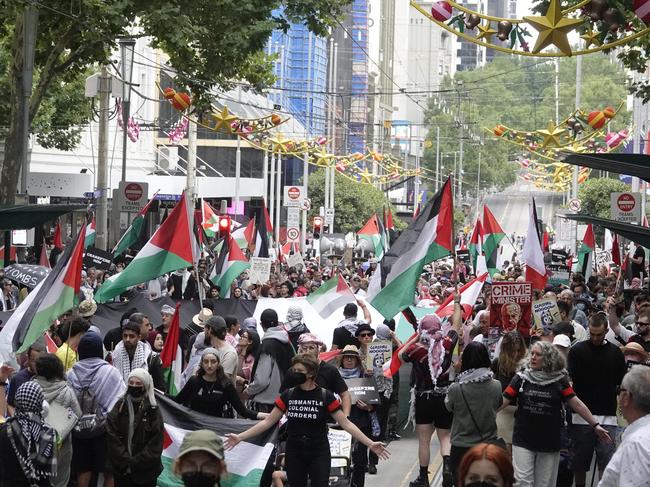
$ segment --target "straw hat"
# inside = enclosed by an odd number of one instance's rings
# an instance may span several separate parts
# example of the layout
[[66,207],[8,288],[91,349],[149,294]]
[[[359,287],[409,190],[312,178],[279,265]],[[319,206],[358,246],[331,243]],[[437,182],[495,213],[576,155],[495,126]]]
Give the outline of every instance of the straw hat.
[[204,321],[211,317],[213,315],[212,311],[208,308],[202,308],[198,314],[194,315],[192,319],[193,323],[199,326],[203,325]]

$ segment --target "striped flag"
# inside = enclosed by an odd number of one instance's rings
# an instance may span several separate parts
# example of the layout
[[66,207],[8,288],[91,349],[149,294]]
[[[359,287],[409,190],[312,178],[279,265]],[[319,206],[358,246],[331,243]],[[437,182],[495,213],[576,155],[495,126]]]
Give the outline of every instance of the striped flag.
[[213,283],[220,286],[223,297],[229,297],[231,284],[239,275],[250,267],[250,263],[239,247],[235,240],[229,235],[228,245],[223,245],[216,263],[211,274],[210,279]]
[[[157,192],[149,201],[133,220],[131,224],[116,245],[112,253],[115,258],[124,252],[130,247],[135,244],[140,240],[145,229],[145,218],[151,205],[156,197]],[[163,217],[164,222],[165,217]]]
[[543,290],[547,282],[547,272],[545,267],[543,251],[541,245],[541,240],[538,231],[537,222],[538,220],[535,202],[533,198],[529,208],[530,214],[526,241],[525,241],[522,254],[522,259],[526,266],[525,276],[526,280],[532,283],[533,289]]
[[[164,424],[162,461],[163,470],[156,482],[157,487],[183,487],[183,482],[173,474],[172,467],[174,459],[178,456],[179,449],[185,435],[189,432],[204,429],[214,431],[221,436],[231,433],[239,434],[254,425],[255,421],[239,419],[230,419],[220,418],[199,413],[176,403],[170,398],[162,394],[156,393],[156,401],[162,415]],[[240,442],[234,449],[225,452],[225,459],[228,469],[227,475],[220,480],[221,487],[249,487],[259,485],[263,471],[274,446],[277,436],[277,427],[248,440]]]
[[307,296],[307,300],[323,319],[327,319],[338,309],[346,304],[356,302],[356,299],[345,280],[338,274],[326,282],[313,293]]
[[94,245],[95,244],[96,230],[96,219],[93,217],[92,221],[88,227],[87,228],[84,246],[84,248],[87,248]]
[[[0,333],[0,349],[7,343],[6,339],[10,338],[13,352],[21,353],[41,337],[50,326],[52,322],[65,312],[73,308],[78,302],[78,296],[80,287],[86,225],[79,232],[75,244],[67,247],[55,266],[47,276],[27,297],[17,308],[7,322]],[[6,354],[4,349],[1,355]]]
[[131,262],[124,271],[109,278],[98,290],[95,295],[95,299],[98,303],[102,303],[122,293],[132,286],[143,283],[169,272],[192,266],[196,261],[196,245],[191,223],[189,204],[187,194],[183,193],[181,199],[176,205],[173,211]]
[[405,347],[407,342],[413,339],[417,336],[417,331],[402,345],[396,349],[393,353],[392,357],[382,365],[383,376],[390,378],[397,374],[400,368],[401,368],[402,362],[400,358],[400,354]]
[[180,303],[177,303],[170,327],[160,357],[162,364],[164,377],[169,395],[174,396],[180,392],[181,375],[183,371],[183,356],[181,348],[179,344],[180,334]]
[[[458,289],[461,297],[460,302],[463,309],[463,319],[467,319],[471,315],[474,306],[488,277],[488,273],[487,272],[480,275],[471,281],[468,282]],[[452,316],[454,309],[454,294],[450,294],[440,305],[434,313],[441,318]]]
[[[592,224],[588,224],[580,247],[578,253],[579,270],[587,280],[591,276],[593,267],[593,254],[595,250],[595,239]],[[619,257],[617,265],[620,265],[620,253]]]

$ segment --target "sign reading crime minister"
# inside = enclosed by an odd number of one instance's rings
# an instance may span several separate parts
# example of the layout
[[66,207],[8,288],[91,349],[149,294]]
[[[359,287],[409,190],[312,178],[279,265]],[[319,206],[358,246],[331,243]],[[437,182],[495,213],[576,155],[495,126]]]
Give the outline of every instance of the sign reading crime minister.
[[496,282],[492,284],[491,294],[490,317],[490,326],[497,326],[501,328],[506,332],[517,329],[527,336],[531,326],[532,283],[528,282]]

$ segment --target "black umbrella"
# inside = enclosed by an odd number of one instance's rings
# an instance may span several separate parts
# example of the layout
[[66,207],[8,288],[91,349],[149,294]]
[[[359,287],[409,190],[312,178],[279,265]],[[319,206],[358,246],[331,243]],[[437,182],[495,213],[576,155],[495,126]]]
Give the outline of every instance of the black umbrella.
[[21,285],[23,285],[31,289],[35,288],[40,282],[46,278],[50,271],[50,269],[44,266],[39,265],[21,264],[13,264],[6,267],[4,270],[5,277]]

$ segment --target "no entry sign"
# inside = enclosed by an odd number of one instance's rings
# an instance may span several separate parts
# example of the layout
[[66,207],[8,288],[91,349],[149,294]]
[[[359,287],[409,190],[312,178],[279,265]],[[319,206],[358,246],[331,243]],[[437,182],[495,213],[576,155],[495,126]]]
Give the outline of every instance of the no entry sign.
[[119,183],[119,187],[116,193],[117,202],[117,208],[119,212],[127,212],[136,213],[142,211],[148,200],[148,184],[143,182],[128,182],[124,181]]
[[616,193],[611,193],[611,202],[610,206],[611,212],[611,218],[614,220],[629,223],[640,223],[641,219],[641,193],[619,192]]
[[296,207],[300,208],[303,202],[304,198],[305,191],[303,186],[285,186],[284,191],[284,207]]

